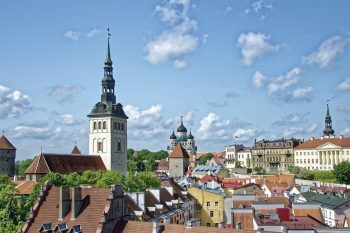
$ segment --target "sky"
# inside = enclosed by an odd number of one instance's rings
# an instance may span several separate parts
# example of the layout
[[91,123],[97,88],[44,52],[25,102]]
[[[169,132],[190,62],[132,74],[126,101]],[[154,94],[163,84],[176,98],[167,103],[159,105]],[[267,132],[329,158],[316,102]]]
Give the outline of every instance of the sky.
[[128,148],[156,150],[166,149],[172,130],[178,127],[182,115],[186,127],[194,136],[199,151],[217,151],[229,144],[242,143],[246,146],[251,146],[255,139],[274,139],[295,137],[305,139],[322,136],[328,98],[335,135],[350,136],[350,20],[348,12],[350,1],[344,0],[323,1],[315,0],[282,1],[272,0],[252,0],[248,1],[228,0],[215,1],[203,0],[162,0],[140,1],[134,0],[102,1],[68,0],[54,1],[32,0],[0,1],[0,128],[17,149],[17,160],[31,158],[40,152],[69,153],[76,144],[84,153],[88,153],[88,120],[87,115],[100,99],[104,57],[106,52],[108,26],[112,35],[110,40],[117,101],[121,103],[128,117]]

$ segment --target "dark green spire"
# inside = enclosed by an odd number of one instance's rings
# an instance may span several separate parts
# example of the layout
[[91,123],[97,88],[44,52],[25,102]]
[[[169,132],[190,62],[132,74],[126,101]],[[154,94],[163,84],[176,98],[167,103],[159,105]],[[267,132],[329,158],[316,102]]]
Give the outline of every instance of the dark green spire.
[[108,42],[106,55],[105,62],[106,67],[107,65],[112,66],[112,62],[110,52],[110,46],[109,42],[111,34],[110,35],[109,29],[109,27],[107,30],[108,34],[108,38],[107,36]]
[[334,130],[332,128],[332,121],[329,111],[329,106],[327,102],[327,110],[325,120],[325,128],[323,132],[325,136],[333,136],[334,134]]

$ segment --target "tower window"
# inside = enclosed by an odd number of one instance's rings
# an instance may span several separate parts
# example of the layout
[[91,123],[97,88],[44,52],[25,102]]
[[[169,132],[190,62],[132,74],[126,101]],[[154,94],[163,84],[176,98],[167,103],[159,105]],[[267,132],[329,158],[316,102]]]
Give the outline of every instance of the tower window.
[[121,152],[121,142],[118,142],[117,147],[118,152]]
[[102,142],[98,142],[97,145],[97,151],[102,152],[103,150],[103,146]]
[[121,130],[121,125],[118,121],[118,130]]
[[93,129],[96,130],[97,124],[96,126],[96,122],[93,122]]
[[114,130],[117,130],[117,122],[114,122]]
[[98,125],[98,129],[101,129],[101,122],[99,120]]
[[103,121],[103,129],[106,129],[106,123],[107,122]]
[[121,123],[121,130],[124,131],[124,125],[125,124]]

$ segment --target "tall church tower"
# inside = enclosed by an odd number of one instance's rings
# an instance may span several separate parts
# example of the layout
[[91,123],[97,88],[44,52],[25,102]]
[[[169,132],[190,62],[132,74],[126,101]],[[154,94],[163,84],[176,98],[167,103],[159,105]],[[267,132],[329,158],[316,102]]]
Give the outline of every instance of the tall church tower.
[[329,111],[329,107],[327,102],[327,110],[325,120],[325,129],[323,130],[324,136],[334,136],[334,131],[332,127],[332,121]]
[[107,169],[120,172],[121,174],[126,175],[127,173],[127,120],[128,118],[124,112],[121,103],[116,103],[115,88],[115,81],[113,77],[113,70],[110,52],[110,46],[109,42],[110,38],[109,29],[108,30],[108,40],[106,56],[104,64],[104,76],[102,80],[102,88],[101,101],[96,104],[88,115],[89,119],[89,154],[94,155],[100,155]]

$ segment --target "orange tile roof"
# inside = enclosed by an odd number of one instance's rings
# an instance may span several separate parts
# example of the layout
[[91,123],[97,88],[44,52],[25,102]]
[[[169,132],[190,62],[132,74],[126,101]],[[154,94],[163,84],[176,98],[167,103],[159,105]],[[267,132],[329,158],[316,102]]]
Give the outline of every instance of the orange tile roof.
[[182,144],[177,144],[174,150],[170,153],[169,158],[189,158],[189,156],[187,152],[181,145]]
[[53,228],[59,223],[66,223],[69,229],[74,225],[80,225],[83,232],[95,232],[99,224],[100,218],[104,211],[106,204],[108,204],[108,200],[110,189],[86,188],[82,188],[82,199],[89,196],[89,203],[77,217],[75,220],[71,220],[71,211],[62,219],[64,220],[59,220],[59,209],[58,205],[59,201],[59,187],[52,187],[44,201],[40,207],[39,211],[32,224],[28,232],[29,233],[37,233],[43,223],[51,223]]
[[341,147],[350,147],[350,137],[339,138],[339,137],[337,138],[331,138],[315,139],[311,139],[301,144],[294,149],[307,149],[316,148],[322,145],[327,143],[331,143]]
[[100,156],[82,155],[77,155],[73,156],[69,154],[70,155],[52,154],[43,154],[43,153],[38,156],[35,159],[25,172],[25,174],[46,174],[50,172],[54,172],[63,174],[72,172],[76,172],[81,173],[88,170],[95,171],[103,171],[107,170]]
[[29,180],[31,181],[26,181],[22,182],[15,187],[15,188],[18,192],[19,195],[30,195],[32,192],[37,182],[35,181]]
[[294,208],[294,215],[297,217],[305,217],[310,216],[322,222],[323,222],[322,216],[320,208],[314,208],[304,209]]
[[75,145],[71,153],[71,154],[76,155],[81,155],[81,152],[77,146]]
[[16,149],[8,140],[3,134],[0,139],[0,149],[7,150],[16,150]]
[[[185,225],[177,224],[162,224],[164,225],[160,225],[161,230],[158,232],[167,233],[177,233],[181,232],[192,233],[200,233],[204,232],[209,233],[215,233],[219,232],[228,233],[256,233],[256,230],[243,230],[224,228],[207,227],[201,226],[191,227],[186,227]],[[153,223],[149,222],[141,222],[131,221],[125,222],[126,221],[117,224],[117,228],[111,233],[134,233],[138,232],[143,233],[153,232]]]

